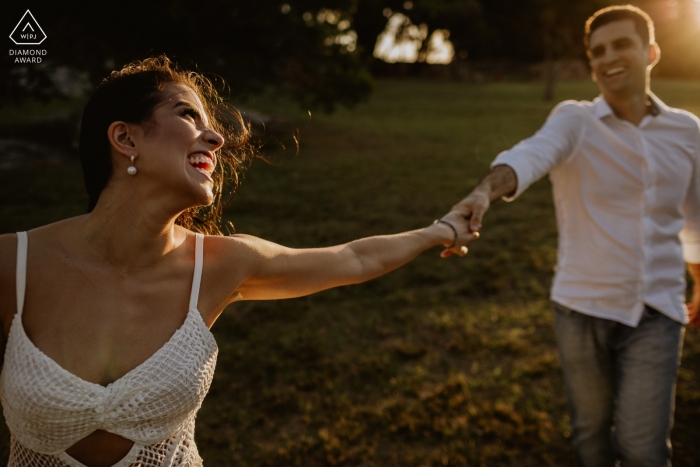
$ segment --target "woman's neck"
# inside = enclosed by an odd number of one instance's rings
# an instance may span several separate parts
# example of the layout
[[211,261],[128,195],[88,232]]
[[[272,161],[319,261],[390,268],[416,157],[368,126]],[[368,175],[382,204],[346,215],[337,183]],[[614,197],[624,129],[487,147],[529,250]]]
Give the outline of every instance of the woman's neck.
[[126,275],[133,270],[145,268],[157,263],[171,251],[183,242],[186,236],[184,230],[174,224],[179,213],[167,212],[162,205],[155,202],[149,203],[141,200],[113,196],[107,188],[102,194],[94,210],[82,219],[81,233],[87,247],[100,258],[123,270]]

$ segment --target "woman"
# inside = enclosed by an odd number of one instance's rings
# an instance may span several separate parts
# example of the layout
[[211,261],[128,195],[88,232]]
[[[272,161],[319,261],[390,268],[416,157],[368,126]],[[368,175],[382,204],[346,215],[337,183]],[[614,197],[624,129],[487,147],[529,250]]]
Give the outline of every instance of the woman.
[[209,329],[226,306],[237,300],[261,300],[298,297],[333,287],[363,282],[395,269],[435,245],[447,246],[442,256],[467,253],[464,245],[473,239],[464,219],[452,213],[427,228],[395,235],[367,238],[329,248],[291,249],[246,235],[221,236],[218,227],[224,182],[235,177],[250,156],[247,131],[238,118],[224,117],[217,109],[221,102],[210,83],[199,75],[177,70],[164,56],[131,64],[104,80],[86,106],[81,129],[80,152],[89,200],[89,213],[24,233],[0,235],[0,312],[5,350],[0,390],[6,420],[12,434],[10,466],[201,466],[194,440],[194,418],[211,381],[218,349]]

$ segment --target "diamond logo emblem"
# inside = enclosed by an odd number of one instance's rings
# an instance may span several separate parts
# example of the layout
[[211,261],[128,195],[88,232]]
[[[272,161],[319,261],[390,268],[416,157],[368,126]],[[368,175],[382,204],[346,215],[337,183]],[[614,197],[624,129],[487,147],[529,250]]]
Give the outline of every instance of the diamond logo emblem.
[[28,9],[17,25],[9,36],[17,45],[39,45],[46,39],[46,35],[34,17]]

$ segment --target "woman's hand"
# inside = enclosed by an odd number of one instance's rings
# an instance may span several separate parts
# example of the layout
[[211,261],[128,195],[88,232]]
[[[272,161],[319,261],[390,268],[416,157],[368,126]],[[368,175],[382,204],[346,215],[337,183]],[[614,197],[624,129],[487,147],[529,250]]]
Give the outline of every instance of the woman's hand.
[[[441,252],[440,256],[444,258],[451,256],[455,254],[459,256],[465,256],[468,251],[467,244],[479,238],[480,234],[476,231],[472,232],[469,225],[469,218],[464,216],[460,211],[454,210],[442,217],[435,225],[439,226],[441,225],[448,229],[451,234],[451,240],[442,243],[446,248]],[[454,228],[449,227],[450,225]]]

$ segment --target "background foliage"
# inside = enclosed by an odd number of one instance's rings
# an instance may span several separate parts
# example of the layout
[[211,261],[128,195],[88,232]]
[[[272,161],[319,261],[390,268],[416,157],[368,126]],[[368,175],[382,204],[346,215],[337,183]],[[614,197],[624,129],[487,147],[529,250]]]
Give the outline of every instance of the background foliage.
[[[272,89],[292,97],[302,108],[332,110],[338,105],[352,106],[366,98],[372,89],[371,74],[384,70],[372,56],[376,38],[386,25],[385,12],[402,12],[416,24],[426,24],[429,30],[448,29],[457,54],[455,63],[472,64],[505,62],[521,66],[538,62],[585,57],[582,45],[583,23],[598,8],[619,2],[607,0],[355,0],[203,0],[195,4],[181,0],[127,0],[111,5],[94,2],[30,0],[3,5],[0,28],[9,32],[29,7],[49,37],[40,47],[48,50],[43,66],[19,66],[8,52],[0,63],[0,104],[32,97],[49,98],[62,93],[52,78],[57,67],[86,73],[91,86],[97,84],[109,71],[130,61],[165,52],[186,67],[194,67],[223,77],[229,85],[231,95],[240,98]],[[660,77],[700,77],[700,18],[695,0],[632,0],[655,18],[664,58],[655,71]],[[338,38],[351,30],[356,36],[356,44],[350,47]],[[15,46],[7,39],[8,46],[21,49],[29,46]]]

